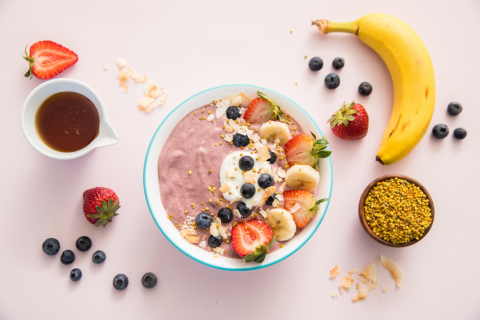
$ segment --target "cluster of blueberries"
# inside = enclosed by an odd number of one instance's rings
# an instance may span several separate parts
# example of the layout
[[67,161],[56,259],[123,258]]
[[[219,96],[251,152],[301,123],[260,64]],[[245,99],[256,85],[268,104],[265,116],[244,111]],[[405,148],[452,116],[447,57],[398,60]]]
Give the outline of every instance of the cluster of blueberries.
[[[44,242],[42,246],[44,252],[48,255],[54,255],[58,253],[60,249],[60,244],[58,240],[54,238],[47,238]],[[88,251],[92,247],[92,242],[90,238],[86,236],[82,236],[76,240],[76,248],[82,252]],[[118,290],[124,290],[128,285],[129,281],[127,276],[123,274],[117,274],[113,280],[113,286]],[[142,277],[142,283],[145,288],[153,288],[157,283],[157,278],[153,273],[149,272]],[[75,255],[73,251],[69,250],[64,250],[61,255],[60,260],[65,265],[69,265],[75,261]],[[106,254],[100,250],[96,250],[92,256],[92,261],[96,264],[103,263],[106,259]],[[73,281],[79,281],[82,277],[82,272],[79,268],[75,268],[70,271],[70,279]]]
[[[340,79],[337,73],[331,73],[326,76],[324,81],[325,85],[329,89],[336,89],[340,84]],[[309,62],[309,66],[310,70],[314,71],[318,71],[322,69],[323,65],[323,60],[319,57],[313,57]],[[366,82],[362,82],[358,88],[358,92],[363,96],[367,96],[371,94],[373,89],[370,83]],[[332,65],[334,69],[339,70],[343,68],[345,64],[345,60],[341,57],[337,57],[333,60]]]
[[[449,132],[449,129],[447,125],[443,124],[436,124],[433,129],[432,132],[434,136],[435,137],[439,139],[443,139],[448,136]],[[448,114],[452,116],[456,116],[461,113],[463,109],[460,103],[456,102],[452,102],[448,105],[447,110]],[[459,128],[455,129],[453,134],[456,139],[464,139],[467,135],[467,131],[463,128]]]
[[[195,222],[197,227],[204,229],[208,228],[211,226],[213,219],[211,215],[207,213],[201,213],[196,216]],[[248,199],[252,198],[256,194],[256,189],[254,185],[250,183],[245,183],[240,187],[240,192],[243,198]],[[263,173],[259,177],[257,181],[259,186],[263,189],[265,189],[274,185],[274,179],[271,174]],[[246,171],[251,170],[254,166],[254,159],[247,155],[241,157],[239,160],[239,168]],[[230,223],[233,219],[233,213],[231,209],[227,208],[221,208],[217,215],[223,223]],[[251,215],[252,211],[243,201],[239,201],[236,208],[239,212],[242,218],[246,218]],[[210,235],[208,242],[209,246],[213,248],[220,246],[223,240],[221,236],[216,236]],[[274,192],[265,202],[268,205],[272,205],[276,195]],[[269,161],[273,164],[276,160],[276,154],[270,152],[271,157]]]

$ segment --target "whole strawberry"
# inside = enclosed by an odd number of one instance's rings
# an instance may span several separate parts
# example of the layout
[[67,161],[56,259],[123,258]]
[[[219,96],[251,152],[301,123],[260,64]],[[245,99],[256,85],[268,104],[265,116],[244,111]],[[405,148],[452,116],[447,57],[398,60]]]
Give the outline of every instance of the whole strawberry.
[[353,101],[348,104],[343,103],[342,107],[326,122],[331,124],[332,132],[338,137],[344,140],[356,140],[364,138],[368,132],[369,120],[367,112],[362,105]]
[[113,217],[119,215],[115,212],[120,208],[119,203],[119,199],[115,192],[109,188],[98,187],[86,190],[83,194],[83,211],[86,218],[90,223],[95,225],[96,227],[101,226],[105,227],[109,221],[110,223]]

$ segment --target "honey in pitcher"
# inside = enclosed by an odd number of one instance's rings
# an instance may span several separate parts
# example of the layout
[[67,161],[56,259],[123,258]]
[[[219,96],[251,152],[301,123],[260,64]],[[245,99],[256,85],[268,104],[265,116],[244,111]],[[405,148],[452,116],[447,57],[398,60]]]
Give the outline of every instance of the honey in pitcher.
[[60,92],[51,96],[44,101],[38,110],[35,118],[36,130],[42,141],[49,147],[60,152],[74,152],[82,149],[91,143],[97,136],[99,132],[99,115],[96,107],[87,97],[75,92]]

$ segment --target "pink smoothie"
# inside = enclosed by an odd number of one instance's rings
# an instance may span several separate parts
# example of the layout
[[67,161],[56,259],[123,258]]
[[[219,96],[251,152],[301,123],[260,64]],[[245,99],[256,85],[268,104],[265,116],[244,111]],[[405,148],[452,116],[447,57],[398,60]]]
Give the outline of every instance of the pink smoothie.
[[[216,204],[217,199],[222,199],[222,194],[220,190],[220,168],[224,159],[230,152],[242,150],[230,144],[221,138],[225,117],[211,121],[198,119],[204,116],[209,117],[208,111],[214,114],[217,108],[213,103],[194,110],[184,117],[176,126],[168,138],[161,152],[158,162],[158,176],[162,203],[173,224],[174,224],[180,232],[188,216],[192,217],[193,221],[198,214],[202,213],[202,209],[216,216],[218,211],[227,205],[229,201],[221,202],[221,207]],[[220,247],[225,250],[224,257],[241,258],[233,249],[231,244],[224,241]],[[209,229],[203,230],[197,227],[195,230],[200,239],[206,242],[205,250],[214,252],[208,245]],[[227,224],[223,224],[231,235],[232,224],[236,221],[251,220],[256,210],[254,206],[252,215],[244,219],[234,217],[233,221]],[[286,159],[280,160],[280,153],[275,163],[270,166],[274,168],[281,167],[285,170]],[[291,132],[297,134],[304,132],[292,117],[293,125],[288,127],[297,127]],[[270,249],[270,253],[281,247],[277,241]],[[258,129],[260,125],[251,124],[251,129]],[[216,190],[212,193],[207,187],[215,186]],[[257,219],[263,220],[262,216],[258,214]],[[281,183],[276,183],[276,189],[280,187]],[[265,204],[264,208],[271,208]],[[191,208],[193,203],[196,208]],[[236,207],[235,202],[232,207]]]

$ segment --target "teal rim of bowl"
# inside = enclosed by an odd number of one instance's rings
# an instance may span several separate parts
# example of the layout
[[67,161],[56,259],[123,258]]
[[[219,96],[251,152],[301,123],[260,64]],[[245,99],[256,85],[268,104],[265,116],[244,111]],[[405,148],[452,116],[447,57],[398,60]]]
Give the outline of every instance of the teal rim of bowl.
[[332,156],[329,157],[331,178],[330,187],[330,192],[328,197],[330,201],[328,201],[320,219],[312,232],[305,241],[292,252],[286,256],[271,262],[258,264],[248,268],[230,268],[217,266],[197,259],[177,246],[174,241],[171,240],[163,230],[153,213],[147,193],[146,188],[146,166],[152,144],[159,131],[162,126],[174,112],[190,100],[200,95],[213,90],[224,88],[241,86],[254,88],[258,90],[267,90],[287,100],[293,104],[310,119],[322,137],[323,133],[318,126],[315,120],[300,106],[292,100],[277,92],[269,89],[253,85],[237,84],[229,84],[213,87],[199,92],[183,101],[168,114],[161,123],[155,132],[148,147],[144,163],[143,178],[144,192],[148,207],[152,217],[154,220],[157,226],[170,243],[176,247],[181,252],[195,261],[213,268],[230,271],[249,271],[268,267],[282,261],[295,253],[307,243],[317,230],[322,222],[328,209],[331,199],[333,184],[333,169]]

